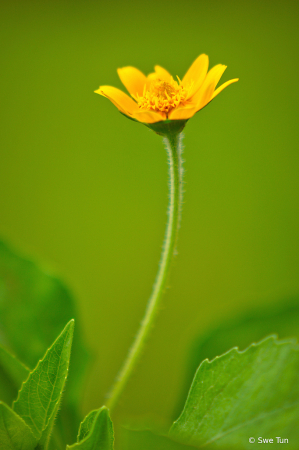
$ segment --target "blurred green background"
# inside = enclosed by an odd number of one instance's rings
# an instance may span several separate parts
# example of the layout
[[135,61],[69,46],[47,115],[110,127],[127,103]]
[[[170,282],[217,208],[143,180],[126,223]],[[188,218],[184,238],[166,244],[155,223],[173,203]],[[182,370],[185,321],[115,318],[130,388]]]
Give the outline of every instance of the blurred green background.
[[298,294],[299,256],[298,222],[299,216],[298,95],[298,25],[299,3],[294,1],[199,1],[191,0],[167,2],[119,1],[11,1],[2,1],[0,21],[1,84],[0,234],[62,277],[76,296],[86,338],[96,358],[86,385],[84,411],[101,406],[126,354],[140,322],[154,280],[164,235],[167,201],[167,174],[166,155],[160,138],[145,127],[125,119],[109,101],[93,93],[101,83],[121,87],[116,68],[132,64],[148,74],[158,63],[180,78],[200,53],[209,54],[211,66],[222,62],[228,66],[222,81],[237,77],[241,80],[226,90],[206,108],[190,120],[185,130],[186,190],[179,244],[179,256],[175,262],[161,311],[142,359],[118,407],[118,414],[127,417],[169,417],[177,399],[176,392],[181,385],[191,340],[215,323],[260,304],[265,305]]

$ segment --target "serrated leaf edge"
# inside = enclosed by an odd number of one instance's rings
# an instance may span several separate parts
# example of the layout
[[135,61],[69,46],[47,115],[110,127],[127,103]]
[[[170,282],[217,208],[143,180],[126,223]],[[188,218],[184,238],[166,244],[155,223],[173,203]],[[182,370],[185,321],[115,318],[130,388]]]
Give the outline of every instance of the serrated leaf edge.
[[[83,424],[86,420],[92,413],[97,413],[94,416],[93,422],[92,423],[92,427],[95,420],[98,415],[99,411],[106,407],[104,405],[102,408],[93,410],[90,411],[81,422],[78,430],[77,439],[77,444],[86,438],[80,440],[81,429]],[[87,435],[88,436],[89,432]]]
[[[65,326],[64,328],[44,354],[43,358],[39,360],[34,369],[31,371],[26,379],[22,384],[18,392],[18,395],[12,406],[12,410],[15,412],[13,408],[14,408],[15,403],[19,400],[20,394],[25,384],[26,384],[30,377],[32,373],[36,370],[39,365],[46,357],[54,345],[68,326],[72,323],[73,325],[72,330],[74,330],[74,326],[75,320],[71,319]],[[64,388],[66,380],[68,375],[69,367],[67,369],[67,374],[64,381],[62,389],[60,393],[60,397],[58,401],[56,402],[54,411],[53,412],[44,426],[41,432],[37,435],[34,432],[26,423],[27,426],[31,431],[35,438],[40,439],[41,435],[42,437],[43,432],[47,427],[51,419],[56,410],[57,405],[59,405]]]
[[[180,419],[184,413],[192,388],[196,378],[197,374],[204,363],[211,365],[214,361],[219,359],[227,355],[232,353],[243,354],[250,350],[251,348],[256,347],[263,345],[266,341],[272,341],[273,344],[277,346],[288,345],[292,344],[293,346],[292,350],[298,353],[299,349],[298,342],[296,338],[288,338],[279,340],[277,334],[273,334],[266,337],[260,341],[256,343],[255,342],[251,344],[243,350],[239,350],[239,347],[234,347],[229,350],[221,355],[217,356],[211,360],[207,358],[201,362],[198,368],[195,373],[187,396],[185,402],[184,406],[181,413],[177,419],[173,423],[170,428],[168,437],[176,442],[177,442],[170,433],[173,427]],[[213,442],[214,442],[215,438],[214,438],[206,443],[200,446],[203,447]],[[299,401],[289,405],[285,408],[279,408],[284,409],[289,408],[299,403]],[[223,437],[222,435],[217,437],[217,439]],[[278,411],[276,409],[273,413]]]
[[[216,360],[234,351],[239,354],[243,354],[250,350],[252,347],[256,347],[261,345],[265,342],[269,340],[272,340],[275,345],[284,345],[291,344],[295,345],[299,343],[298,342],[296,338],[288,338],[279,340],[278,336],[276,334],[272,334],[268,336],[267,336],[261,340],[256,343],[254,342],[247,347],[243,350],[239,350],[239,347],[234,347],[222,354],[217,356],[211,360],[207,358],[202,361],[199,366],[195,373],[197,373],[201,365],[205,362],[211,364]],[[293,350],[298,351],[299,349],[299,345],[298,348]]]
[[298,342],[296,338],[288,338],[279,340],[278,335],[274,334],[267,336],[260,341],[256,343],[255,342],[251,344],[243,350],[239,350],[237,346],[232,348],[226,352],[210,360],[207,358],[202,361],[198,367],[195,373],[189,390],[186,399],[184,407],[180,415],[177,420],[172,423],[175,424],[180,418],[184,410],[197,374],[204,363],[211,365],[217,360],[227,355],[232,353],[236,353],[240,355],[245,353],[251,349],[251,348],[261,346],[264,342],[272,340],[273,344],[278,345],[276,346],[282,345],[286,345],[291,344],[294,346],[293,351],[299,351]]
[[[98,413],[95,416],[91,427],[89,432],[83,440],[82,438],[82,440],[70,445],[67,445],[66,450],[73,450],[71,449],[76,447],[74,446],[84,443],[91,437],[94,430],[96,421],[102,411],[106,410],[108,414],[109,419],[110,417],[109,410],[106,406],[102,406],[102,407],[98,409]],[[80,431],[81,426],[84,421],[86,417],[85,417],[83,421],[80,424],[79,429]],[[89,415],[92,411],[91,411],[87,414]],[[79,437],[79,433],[78,431],[78,435]],[[92,410],[95,411],[97,410]]]

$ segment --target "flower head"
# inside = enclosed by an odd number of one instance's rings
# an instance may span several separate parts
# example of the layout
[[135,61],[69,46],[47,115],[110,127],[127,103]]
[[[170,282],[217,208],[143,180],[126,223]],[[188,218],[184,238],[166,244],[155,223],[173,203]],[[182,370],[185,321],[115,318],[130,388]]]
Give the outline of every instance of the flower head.
[[159,66],[155,66],[155,71],[147,76],[137,69],[130,66],[118,69],[118,74],[122,82],[128,91],[131,97],[115,87],[107,86],[101,86],[95,92],[109,99],[118,109],[123,114],[132,119],[143,123],[147,125],[162,122],[167,123],[174,121],[179,121],[184,123],[212,100],[226,87],[230,84],[239,80],[233,79],[226,82],[216,89],[217,85],[227,66],[219,64],[208,71],[208,56],[202,53],[193,63],[181,81],[178,75],[175,80],[167,70]]

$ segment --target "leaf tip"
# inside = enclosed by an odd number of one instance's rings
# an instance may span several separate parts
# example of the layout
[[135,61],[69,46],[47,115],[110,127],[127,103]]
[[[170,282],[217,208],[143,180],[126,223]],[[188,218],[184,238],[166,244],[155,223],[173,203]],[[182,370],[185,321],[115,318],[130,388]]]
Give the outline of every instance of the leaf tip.
[[62,333],[66,331],[68,331],[72,334],[73,334],[75,323],[75,319],[71,319],[66,325]]

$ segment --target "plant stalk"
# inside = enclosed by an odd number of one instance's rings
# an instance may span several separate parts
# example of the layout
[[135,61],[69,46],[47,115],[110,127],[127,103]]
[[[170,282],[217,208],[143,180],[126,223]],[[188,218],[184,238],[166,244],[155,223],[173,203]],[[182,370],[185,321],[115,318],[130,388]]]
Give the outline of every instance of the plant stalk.
[[168,218],[166,229],[164,242],[158,271],[151,295],[149,299],[146,311],[138,332],[109,397],[107,404],[110,411],[114,408],[122,393],[142,352],[145,343],[147,339],[155,318],[157,314],[162,296],[165,290],[172,258],[175,252],[178,229],[180,224],[180,220],[183,192],[183,175],[182,160],[181,156],[182,152],[182,143],[183,133],[178,134],[169,134],[163,138],[168,156],[169,172],[169,195]]

